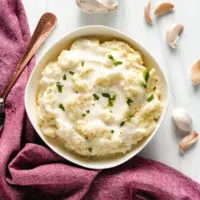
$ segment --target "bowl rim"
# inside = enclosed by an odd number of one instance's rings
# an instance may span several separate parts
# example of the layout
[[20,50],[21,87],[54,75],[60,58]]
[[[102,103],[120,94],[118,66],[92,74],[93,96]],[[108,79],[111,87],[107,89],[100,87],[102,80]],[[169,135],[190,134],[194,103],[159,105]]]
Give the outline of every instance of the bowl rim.
[[[161,68],[157,61],[155,59],[149,52],[146,48],[130,36],[127,34],[114,28],[109,27],[101,25],[90,25],[88,26],[83,26],[75,29],[69,32],[54,43],[40,56],[33,69],[28,79],[28,80],[25,91],[24,99],[26,112],[31,123],[36,132],[44,143],[54,152],[56,153],[63,158],[70,162],[89,169],[103,169],[112,168],[120,165],[126,162],[135,156],[143,150],[156,134],[158,131],[163,122],[167,112],[169,103],[169,86],[167,78],[165,74],[165,70]],[[139,147],[136,151],[132,150],[130,150],[130,155],[126,155],[126,153],[121,157],[120,161],[116,162],[113,164],[109,164],[105,166],[90,166],[90,164],[85,164],[80,160],[73,159],[71,158],[67,158],[67,155],[63,155],[63,153],[56,149],[54,145],[49,143],[42,134],[41,130],[40,130],[36,127],[32,121],[33,120],[29,112],[28,94],[31,83],[32,78],[36,70],[39,66],[42,61],[43,60],[44,60],[46,55],[56,46],[63,41],[67,41],[67,39],[72,33],[83,31],[84,29],[88,29],[89,30],[94,28],[103,29],[104,29],[115,32],[121,35],[123,41],[123,36],[126,43],[127,37],[134,45],[134,43],[143,50],[143,52],[147,53],[151,60],[153,60],[159,69],[164,79],[163,82],[164,82],[164,86],[166,90],[165,105],[156,128]]]

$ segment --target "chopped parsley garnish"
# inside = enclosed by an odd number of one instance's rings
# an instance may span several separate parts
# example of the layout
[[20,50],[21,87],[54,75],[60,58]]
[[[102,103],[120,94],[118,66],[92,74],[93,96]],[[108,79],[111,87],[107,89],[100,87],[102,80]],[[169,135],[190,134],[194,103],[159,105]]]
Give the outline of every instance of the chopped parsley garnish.
[[65,73],[63,76],[63,80],[67,80],[67,77]]
[[125,123],[125,121],[122,121],[120,124],[121,128]]
[[140,84],[142,87],[147,88],[147,84],[143,82],[140,83]]
[[59,106],[58,107],[64,111],[65,111],[65,109],[63,105],[64,104],[59,104]]
[[133,104],[133,100],[129,98],[127,98],[127,104],[130,105],[131,105],[132,102]]
[[92,150],[91,146],[90,148],[87,149],[91,152]]
[[102,93],[102,96],[109,99],[111,98],[111,95],[108,93]]
[[152,94],[148,97],[147,101],[150,102],[154,99],[154,95]]
[[85,63],[84,62],[83,60],[81,63],[82,68],[83,67]]
[[108,102],[108,106],[112,107],[113,105],[113,100],[109,100]]
[[69,73],[70,75],[74,75],[75,72],[71,71],[69,71]]
[[114,61],[114,57],[110,54],[109,53],[108,58]]
[[130,121],[134,116],[134,114],[129,114],[127,117],[127,121]]
[[114,102],[116,99],[116,95],[112,95],[114,96],[107,101],[109,101],[108,105],[112,107]]
[[114,130],[111,130],[111,133],[114,133]]
[[88,115],[90,112],[90,110],[87,110],[86,113],[83,113],[82,116],[85,117],[87,113]]
[[100,97],[96,94],[93,94],[94,99],[95,101],[99,100]]
[[59,93],[63,93],[62,92],[63,85],[59,82],[57,82],[56,85]]
[[122,63],[122,61],[115,61],[114,64],[116,66],[123,64]]
[[112,100],[116,100],[116,94],[114,94],[111,99]]
[[122,61],[116,61],[114,57],[110,54],[109,53],[108,57],[111,61],[112,60],[114,65],[117,66],[122,64]]
[[112,97],[109,93],[102,93],[102,96],[106,98],[108,98],[108,106],[111,106],[112,107],[115,100],[116,100],[116,96],[115,93]]
[[143,72],[143,76],[146,82],[148,81],[149,77],[149,70],[147,69]]

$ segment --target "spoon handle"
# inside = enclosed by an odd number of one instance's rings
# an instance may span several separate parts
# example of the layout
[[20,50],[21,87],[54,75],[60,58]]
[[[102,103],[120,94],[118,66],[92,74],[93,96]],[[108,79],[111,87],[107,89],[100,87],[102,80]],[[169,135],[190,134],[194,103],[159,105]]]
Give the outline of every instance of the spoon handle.
[[45,40],[54,28],[56,24],[57,19],[55,15],[51,13],[46,13],[44,14],[43,14],[39,21],[31,39],[21,60],[17,66],[16,70],[6,88],[1,96],[2,98],[6,98],[10,90],[30,60],[36,52],[41,45]]

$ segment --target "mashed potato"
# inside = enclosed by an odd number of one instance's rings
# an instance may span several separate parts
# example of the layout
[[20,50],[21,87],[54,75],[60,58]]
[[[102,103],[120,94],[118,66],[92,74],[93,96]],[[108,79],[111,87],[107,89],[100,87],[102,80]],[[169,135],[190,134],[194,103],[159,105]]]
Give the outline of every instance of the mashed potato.
[[37,95],[37,106],[38,122],[43,134],[60,140],[66,148],[81,155],[90,156],[98,156],[109,155],[117,153],[125,153],[130,150],[143,139],[151,134],[155,129],[159,118],[162,111],[161,94],[155,69],[147,69],[144,65],[141,54],[125,43],[117,40],[107,41],[101,44],[98,39],[90,38],[83,38],[75,41],[69,50],[63,50],[56,61],[51,62],[47,65],[42,73],[42,77],[39,84]]

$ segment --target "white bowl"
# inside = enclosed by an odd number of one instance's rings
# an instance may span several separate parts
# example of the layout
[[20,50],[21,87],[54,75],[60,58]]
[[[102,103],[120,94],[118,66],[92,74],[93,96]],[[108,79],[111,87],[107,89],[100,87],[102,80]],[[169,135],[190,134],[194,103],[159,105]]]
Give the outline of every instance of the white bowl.
[[[32,72],[27,85],[25,93],[25,105],[26,111],[31,122],[36,131],[43,141],[55,152],[64,158],[71,162],[87,168],[98,169],[102,169],[114,167],[121,164],[125,162],[137,154],[146,146],[156,133],[163,119],[167,109],[168,101],[168,88],[166,80],[164,75],[161,69],[157,63],[151,55],[142,47],[135,41],[130,37],[114,29],[108,27],[100,26],[88,26],[77,29],[64,37],[51,47],[36,66]],[[122,154],[111,157],[105,158],[90,158],[81,156],[71,152],[67,150],[55,140],[51,138],[44,136],[41,131],[39,127],[37,122],[36,103],[36,93],[38,86],[39,81],[41,78],[41,73],[49,61],[55,60],[62,50],[68,48],[74,40],[83,36],[93,36],[101,38],[107,40],[115,38],[126,42],[142,53],[144,61],[146,66],[150,68],[155,68],[160,79],[159,83],[161,88],[162,94],[162,100],[164,107],[156,129],[151,135],[144,139],[144,141],[127,153],[122,155]]]

